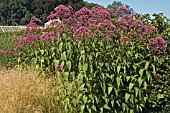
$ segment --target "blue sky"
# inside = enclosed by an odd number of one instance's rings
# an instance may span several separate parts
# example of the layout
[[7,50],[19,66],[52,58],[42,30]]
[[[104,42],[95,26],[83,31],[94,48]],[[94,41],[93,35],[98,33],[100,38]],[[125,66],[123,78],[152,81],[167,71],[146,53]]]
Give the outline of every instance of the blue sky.
[[91,3],[99,3],[97,4],[102,5],[106,7],[107,7],[107,5],[112,3],[114,1],[119,1],[125,4],[130,5],[130,7],[134,9],[135,12],[143,14],[147,13],[151,14],[156,13],[162,13],[160,12],[165,13],[163,14],[169,18],[170,18],[170,0],[83,0],[88,2]]

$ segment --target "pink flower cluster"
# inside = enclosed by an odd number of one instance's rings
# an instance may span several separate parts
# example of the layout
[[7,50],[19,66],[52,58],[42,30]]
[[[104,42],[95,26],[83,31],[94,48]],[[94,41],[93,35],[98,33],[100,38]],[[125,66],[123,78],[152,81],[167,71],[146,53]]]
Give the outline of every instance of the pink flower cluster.
[[114,26],[113,23],[111,21],[106,19],[107,20],[103,20],[105,21],[99,23],[97,26],[98,29],[101,30],[109,30],[107,29],[112,30],[114,31],[116,28],[115,24]]
[[162,76],[160,74],[156,74],[154,75],[156,78],[160,78]]
[[55,67],[55,71],[62,71],[64,69],[63,66],[59,65]]
[[93,16],[91,10],[90,10],[86,8],[82,8],[78,11],[74,13],[76,14],[72,15],[78,20],[81,22],[83,23],[81,24],[86,23],[87,23],[89,18],[91,18]]
[[12,55],[13,53],[13,51],[11,50],[6,51],[0,50],[0,55],[6,56],[7,55]]
[[123,6],[118,7],[117,10],[116,8],[117,12],[123,11],[129,13],[130,11],[127,7]]
[[47,18],[49,19],[53,19],[57,18],[62,19],[69,18],[74,12],[72,7],[70,6],[59,5],[59,7],[58,5],[55,9],[54,8],[55,12],[56,13],[52,12],[51,13]]
[[117,16],[117,12],[112,8],[108,8],[107,10],[110,14],[112,19],[113,18]]
[[126,36],[120,38],[120,42],[125,42],[126,44],[126,46],[130,44],[131,41],[130,38],[129,38]]
[[91,30],[84,26],[80,27],[79,27],[74,34],[74,37],[76,37],[76,41],[79,41],[81,37],[86,41],[88,40],[86,39],[90,36],[89,35],[93,38],[94,38],[94,35]]
[[167,49],[167,44],[163,38],[159,37],[155,38],[151,38],[149,41],[148,47],[150,48],[153,54],[154,54],[159,51],[161,51],[161,50],[165,53]]
[[66,26],[73,26],[77,24],[78,22],[79,21],[75,18],[69,17],[68,19],[64,19],[63,21]]
[[105,34],[105,37],[109,37],[109,38],[113,36],[114,31],[116,30],[116,26],[114,25],[113,24],[110,20],[107,19],[105,20],[102,22],[101,22],[97,25],[97,29]]
[[157,31],[155,27],[153,26],[145,26],[145,32],[146,34],[151,33],[156,33]]
[[33,17],[32,17],[30,22],[26,27],[26,32],[36,33],[40,31],[40,26],[37,25],[37,23],[41,23],[41,20],[35,17],[35,16]]
[[110,14],[108,10],[107,12],[107,9],[102,6],[100,6],[96,5],[96,6],[91,9],[93,10],[91,10],[94,16],[93,17],[95,18],[100,22],[106,19],[110,19],[111,18],[111,14]]

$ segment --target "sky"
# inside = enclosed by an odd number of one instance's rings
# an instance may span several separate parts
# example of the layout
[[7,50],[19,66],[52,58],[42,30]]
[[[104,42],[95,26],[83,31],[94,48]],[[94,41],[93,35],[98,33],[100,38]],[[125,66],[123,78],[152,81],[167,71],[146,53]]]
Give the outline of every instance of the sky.
[[119,1],[125,4],[130,5],[131,9],[132,7],[136,13],[144,14],[148,13],[150,14],[159,13],[163,13],[166,17],[170,18],[170,0],[85,0],[83,0],[88,2],[91,3],[96,3],[100,5],[102,5],[106,7],[110,4],[114,3],[112,2],[115,1]]

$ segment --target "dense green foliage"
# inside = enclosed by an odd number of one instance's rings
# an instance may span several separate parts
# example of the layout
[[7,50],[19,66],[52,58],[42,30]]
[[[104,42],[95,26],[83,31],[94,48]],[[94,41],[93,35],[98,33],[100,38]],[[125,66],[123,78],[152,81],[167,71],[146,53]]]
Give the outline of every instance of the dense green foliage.
[[[14,44],[12,42],[13,39],[20,38],[24,38],[25,36],[25,31],[17,31],[19,32],[14,32],[4,33],[0,33],[0,51],[3,51],[1,50],[6,51],[10,51],[14,49]],[[9,64],[7,63],[11,61],[10,60],[11,56],[9,56],[3,57],[1,54],[0,57],[0,66],[4,65],[8,66],[5,64]]]
[[[42,69],[42,73],[45,73],[47,78],[51,76],[58,80],[60,84],[59,95],[63,95],[60,97],[56,97],[60,100],[60,104],[67,113],[87,112],[90,113],[137,113],[169,111],[170,107],[169,98],[170,100],[170,51],[170,27],[167,18],[160,14],[154,14],[152,20],[149,15],[138,15],[140,14],[126,15],[125,11],[130,12],[124,7],[119,7],[115,10],[106,9],[101,6],[96,6],[89,10],[85,8],[73,13],[70,7],[59,6],[54,14],[59,14],[63,21],[60,23],[56,21],[46,28],[40,30],[38,26],[35,26],[34,30],[28,30],[25,38],[15,42],[15,47],[13,54],[9,54],[11,59],[8,65],[24,65],[28,66],[33,65],[38,69]],[[33,18],[32,23],[38,19]],[[106,14],[102,18],[102,13]],[[61,11],[60,8],[66,10]],[[70,23],[70,17],[72,20]]]

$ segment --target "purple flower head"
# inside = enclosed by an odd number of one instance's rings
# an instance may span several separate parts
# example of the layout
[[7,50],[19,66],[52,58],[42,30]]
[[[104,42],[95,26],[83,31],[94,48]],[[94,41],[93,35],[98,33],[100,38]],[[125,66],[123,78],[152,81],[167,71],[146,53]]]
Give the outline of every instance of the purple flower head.
[[66,24],[64,25],[71,26],[75,26],[73,25],[77,24],[78,20],[75,18],[69,17],[68,19],[64,19],[63,22]]
[[121,12],[130,13],[130,11],[127,7],[123,6],[118,7],[116,10],[118,11],[116,12]]
[[41,23],[42,21],[34,16],[31,18],[31,21],[35,23],[36,22],[37,22]]
[[74,13],[76,14],[72,15],[76,18],[79,18],[83,16],[83,17],[87,18],[87,19],[92,17],[93,16],[91,10],[88,9],[84,7],[85,8],[82,8],[78,11]]
[[122,18],[120,19],[119,19],[115,22],[120,25],[128,26],[128,24],[126,20]]
[[55,71],[62,71],[64,69],[63,66],[59,65],[55,67]]
[[153,26],[145,26],[145,33],[155,33],[157,31],[155,27]]
[[81,37],[85,40],[87,40],[87,37],[90,35],[93,39],[94,37],[94,35],[91,30],[84,26],[80,26],[82,27],[79,27],[76,31],[73,36],[78,38],[75,40],[79,41]]
[[120,25],[119,28],[121,30],[125,30],[125,31],[129,29],[125,26],[124,25]]
[[109,38],[111,38],[113,35],[114,31],[108,30],[107,29],[106,34],[105,36]]
[[105,20],[97,25],[97,28],[100,30],[110,30],[114,31],[116,28],[115,24],[114,26],[113,23],[111,21],[106,19],[107,20]]
[[99,10],[96,14],[97,19],[98,19],[102,21],[106,19],[110,19],[111,17],[110,13],[105,9],[103,9]]
[[105,10],[107,9],[103,6],[95,5],[91,10],[93,14],[94,12],[94,14],[100,10],[106,9]]
[[129,38],[125,36],[120,38],[120,42],[126,42],[126,46],[130,44],[131,41],[130,38]]
[[162,76],[160,74],[156,74],[154,75],[156,78],[160,78]]
[[142,16],[138,13],[135,13],[131,15],[136,18],[140,18]]
[[58,18],[64,19],[69,17],[73,14],[73,10],[71,6],[67,6],[69,7],[62,5],[57,6],[55,9],[54,7],[55,13],[52,15],[55,15],[55,17],[60,17]]
[[48,41],[56,38],[57,37],[59,33],[57,32],[48,32],[50,33],[46,32],[42,34],[39,38],[41,40]]
[[21,40],[23,41],[19,41],[23,44],[24,43],[30,43],[37,40],[37,37],[32,34],[27,34],[27,36],[26,37]]
[[2,50],[0,50],[0,55],[1,55],[5,56],[6,54],[6,52]]
[[91,9],[93,10],[91,10],[95,18],[101,22],[102,21],[106,19],[110,19],[111,18],[111,14],[110,14],[108,10],[107,12],[107,9],[102,6],[100,6],[96,5],[96,6]]
[[110,14],[112,18],[117,16],[117,12],[113,10],[115,9],[112,8],[108,8],[107,10]]
[[41,20],[35,17],[35,16],[33,17],[32,17],[30,22],[26,27],[26,32],[31,32],[36,33],[40,31],[40,26],[36,24],[38,23],[41,23]]
[[157,51],[163,50],[162,51],[165,53],[167,49],[167,44],[163,38],[159,37],[155,38],[151,38],[149,41],[148,47],[150,48],[154,55]]
[[58,17],[59,16],[55,14],[53,10],[47,18],[49,20],[54,19]]
[[7,55],[12,55],[13,53],[13,51],[11,50],[9,50],[7,51],[6,52]]

